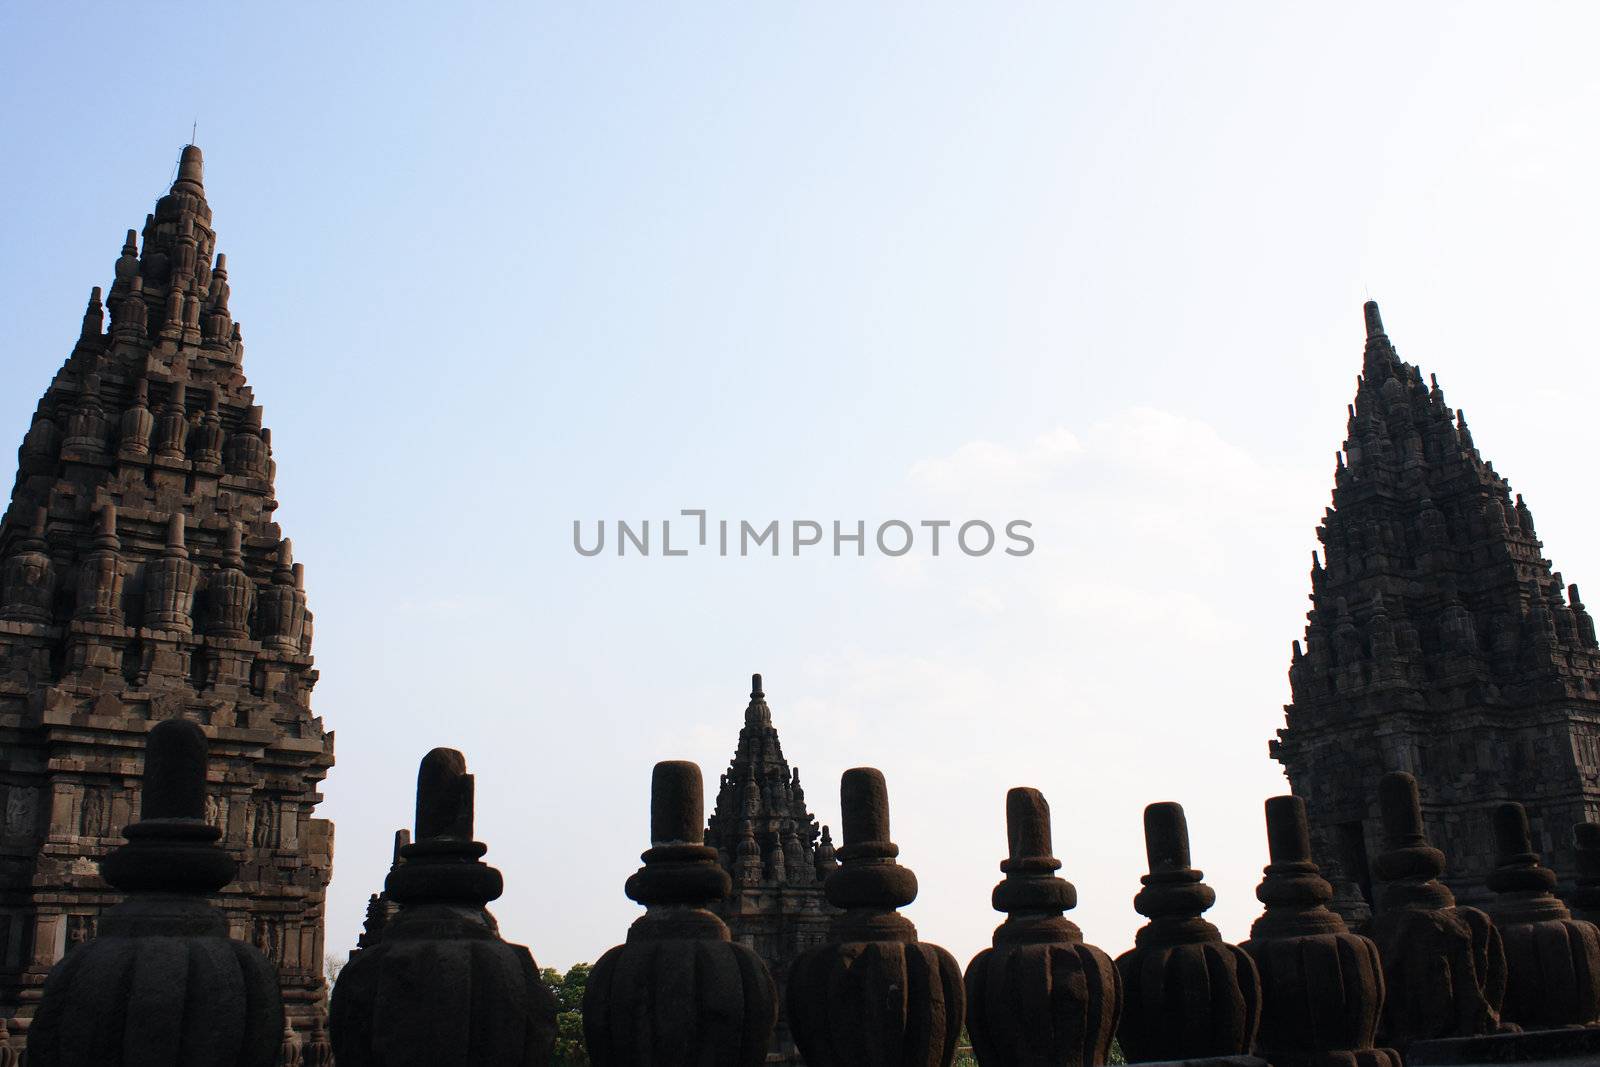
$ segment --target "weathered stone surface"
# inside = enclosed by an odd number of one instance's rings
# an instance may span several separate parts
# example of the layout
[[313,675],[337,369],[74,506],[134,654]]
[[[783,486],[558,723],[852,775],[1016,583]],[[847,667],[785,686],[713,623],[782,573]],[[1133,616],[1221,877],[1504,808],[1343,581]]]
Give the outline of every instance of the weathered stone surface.
[[186,720],[168,720],[150,729],[145,764],[141,820],[126,828],[127,843],[106,856],[100,866],[106,881],[129,896],[103,915],[99,936],[72,952],[51,970],[28,1034],[29,1067],[147,1067],[158,1064],[191,1064],[221,1067],[271,1067],[278,1062],[285,1019],[276,974],[269,961],[251,945],[230,939],[224,915],[205,900],[232,880],[238,865],[217,843],[222,833],[206,822],[207,741],[200,727]]
[[779,990],[780,1017],[773,1033],[772,1062],[798,1062],[798,1053],[788,1025],[784,1006],[788,973],[799,953],[826,942],[833,909],[826,901],[822,883],[837,863],[828,829],[822,826],[820,841],[817,822],[807,806],[798,768],[791,769],[784,756],[759,674],[755,674],[735,753],[719,784],[717,800],[706,831],[706,844],[714,849],[731,880],[731,891],[709,907],[727,923],[734,940],[752,947],[768,966]]
[[1507,974],[1501,936],[1485,913],[1475,908],[1456,906],[1450,890],[1438,880],[1445,868],[1445,854],[1431,846],[1425,837],[1417,781],[1406,772],[1392,772],[1381,779],[1379,793],[1387,849],[1379,855],[1374,870],[1383,884],[1378,896],[1377,913],[1361,931],[1378,945],[1387,987],[1380,1039],[1403,1048],[1418,1040],[1494,1033],[1500,1029],[1499,1011],[1505,995]]
[[1222,940],[1218,929],[1201,916],[1215,903],[1215,892],[1202,881],[1202,872],[1192,867],[1185,814],[1180,804],[1162,801],[1144,809],[1144,826],[1149,872],[1134,902],[1136,910],[1152,920],[1137,932],[1135,948],[1116,959],[1124,990],[1124,1004],[1118,1039],[1129,1062],[1226,1056],[1250,1052],[1259,1027],[1262,995],[1257,968],[1247,952]]
[[825,882],[828,901],[844,911],[831,922],[829,944],[806,951],[793,963],[788,992],[788,1010],[798,1047],[808,1067],[948,1067],[954,1057],[964,1017],[964,992],[960,967],[945,949],[918,941],[915,926],[895,910],[916,899],[916,875],[896,862],[899,850],[890,840],[887,788],[880,770],[856,767],[842,775],[841,799],[844,845],[837,852],[841,865]]
[[1600,930],[1591,923],[1575,920],[1554,893],[1556,874],[1542,865],[1531,844],[1526,812],[1520,803],[1504,803],[1494,813],[1499,863],[1488,879],[1495,896],[1488,909],[1504,941],[1508,972],[1508,986],[1502,1013],[1504,1019],[1530,1030],[1593,1023],[1600,1019]]
[[1062,914],[1077,904],[1076,887],[1056,874],[1062,864],[1053,854],[1049,804],[1038,790],[1019,786],[1007,794],[1008,857],[1000,866],[1006,877],[993,889],[992,905],[1009,917],[993,933],[993,945],[977,954],[966,969],[967,1025],[978,1060],[988,1067],[1028,1067],[1033,1064],[1088,1065],[1106,1063],[1122,1006],[1122,981],[1109,955],[1083,941],[1080,928]]
[[1278,1067],[1402,1067],[1398,1052],[1373,1047],[1386,993],[1377,946],[1367,938],[1349,932],[1340,916],[1327,906],[1334,893],[1313,863],[1304,802],[1297,796],[1279,796],[1266,801],[1270,862],[1256,894],[1267,908],[1251,927],[1251,937],[1242,946],[1256,962],[1263,988],[1262,1017],[1256,1052]]
[[1600,808],[1600,655],[1592,620],[1575,586],[1567,586],[1543,556],[1529,507],[1476,448],[1464,415],[1447,406],[1442,388],[1396,354],[1374,304],[1368,303],[1365,359],[1336,472],[1333,500],[1318,532],[1323,554],[1313,557],[1306,644],[1294,646],[1286,726],[1270,747],[1308,806],[1315,858],[1337,892],[1333,907],[1354,924],[1366,920],[1375,894],[1371,869],[1380,825],[1369,784],[1389,770],[1415,774],[1426,799],[1427,835],[1451,859],[1443,879],[1461,904],[1485,906],[1495,858],[1490,824],[1493,802],[1509,798],[1525,802],[1546,856],[1561,870],[1573,865],[1569,828]]
[[594,965],[584,997],[584,1027],[588,1052],[596,1067],[693,1067],[719,1065],[752,1067],[765,1062],[777,1013],[777,991],[766,965],[749,946],[733,943],[727,926],[707,907],[729,891],[730,879],[718,863],[715,850],[704,844],[703,784],[697,764],[673,761],[656,764],[652,781],[651,848],[641,856],[645,865],[627,881],[627,895],[648,909],[628,931],[626,944],[609,949]]
[[[94,871],[139,807],[144,738],[150,722],[181,717],[201,723],[211,741],[206,820],[219,828],[240,872],[217,899],[232,937],[250,940],[278,966],[286,1011],[302,1042],[323,1012],[323,898],[331,869],[332,826],[314,817],[321,783],[333,761],[333,737],[311,710],[310,611],[304,612],[298,645],[276,641],[260,610],[284,549],[261,411],[243,373],[243,342],[227,311],[228,289],[203,185],[201,152],[184,148],[177,179],[142,229],[123,242],[106,299],[92,296],[71,354],[44,392],[21,450],[19,472],[0,531],[0,925],[0,1013],[23,1040],[47,971],[92,937],[103,912],[120,898]],[[216,449],[232,437],[246,437],[251,460],[225,470]]]
[[461,753],[441,748],[428,753],[419,767],[414,842],[401,849],[404,862],[391,871],[385,890],[400,906],[378,943],[353,956],[336,981],[330,1008],[332,1048],[338,1067],[541,1067],[549,1062],[555,1038],[555,1005],[527,948],[503,941],[485,905],[502,895],[501,873],[480,861],[488,846],[473,840],[474,784]]

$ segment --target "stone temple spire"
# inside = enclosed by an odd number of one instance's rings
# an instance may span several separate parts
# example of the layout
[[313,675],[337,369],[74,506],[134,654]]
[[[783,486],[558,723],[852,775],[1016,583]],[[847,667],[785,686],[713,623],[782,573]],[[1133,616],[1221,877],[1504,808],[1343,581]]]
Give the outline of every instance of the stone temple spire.
[[0,529],[0,744],[9,755],[0,803],[0,1011],[15,1041],[24,1037],[45,974],[59,958],[95,936],[99,915],[119,898],[93,871],[140,808],[140,757],[151,722],[183,717],[201,724],[209,739],[212,783],[205,817],[240,864],[240,877],[216,897],[233,935],[253,942],[277,966],[289,1022],[303,1034],[313,1034],[321,1018],[323,902],[331,865],[331,825],[314,817],[321,783],[333,761],[333,738],[309,707],[315,681],[305,592],[276,576],[284,533],[272,517],[277,505],[270,440],[243,370],[243,341],[227,307],[229,286],[205,189],[202,151],[185,146],[173,181],[139,231],[115,235],[110,287],[93,295],[80,322],[62,324],[71,352],[45,389],[20,450],[17,476]]
[[[825,942],[833,909],[822,894],[822,881],[835,865],[831,847],[819,847],[819,826],[807,806],[798,768],[791,769],[782,751],[760,675],[755,673],[734,756],[720,781],[715,808],[708,821],[705,844],[716,849],[719,861],[732,880],[732,890],[713,908],[729,927],[734,939],[751,945],[765,962],[779,986],[781,1007],[790,964],[805,949]],[[797,1055],[785,1018],[781,1016],[774,1037],[774,1053],[792,1062]]]
[[1400,770],[1416,776],[1429,838],[1452,859],[1445,881],[1463,905],[1486,902],[1485,878],[1495,866],[1490,810],[1501,800],[1528,801],[1541,848],[1559,870],[1572,868],[1571,828],[1600,803],[1600,736],[1590,724],[1600,715],[1600,658],[1592,620],[1578,595],[1544,559],[1528,505],[1479,453],[1462,414],[1448,406],[1439,383],[1399,357],[1374,302],[1365,304],[1365,349],[1343,447],[1335,464],[1333,501],[1317,532],[1322,552],[1312,560],[1309,622],[1291,657],[1287,723],[1270,749],[1307,805],[1316,860],[1336,890],[1334,907],[1351,920],[1364,920],[1372,898],[1372,866],[1382,839],[1374,798],[1381,775]]

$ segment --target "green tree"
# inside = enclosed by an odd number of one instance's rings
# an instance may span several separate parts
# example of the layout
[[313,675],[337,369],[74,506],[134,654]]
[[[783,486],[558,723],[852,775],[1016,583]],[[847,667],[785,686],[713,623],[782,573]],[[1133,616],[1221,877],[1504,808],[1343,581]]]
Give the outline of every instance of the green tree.
[[583,998],[591,968],[588,963],[577,963],[564,974],[553,968],[541,969],[541,978],[556,1000],[557,1010],[557,1038],[552,1064],[556,1067],[587,1067],[590,1063],[583,1037],[582,1014]]

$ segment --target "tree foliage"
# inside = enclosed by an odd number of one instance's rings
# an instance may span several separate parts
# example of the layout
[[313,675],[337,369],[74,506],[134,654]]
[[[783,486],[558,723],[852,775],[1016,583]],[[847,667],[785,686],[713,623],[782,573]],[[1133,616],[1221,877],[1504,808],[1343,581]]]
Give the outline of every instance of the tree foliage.
[[564,974],[553,968],[541,969],[541,978],[556,1000],[558,1033],[552,1064],[556,1067],[587,1067],[590,1063],[583,1037],[582,1016],[583,998],[591,968],[588,963],[577,963]]

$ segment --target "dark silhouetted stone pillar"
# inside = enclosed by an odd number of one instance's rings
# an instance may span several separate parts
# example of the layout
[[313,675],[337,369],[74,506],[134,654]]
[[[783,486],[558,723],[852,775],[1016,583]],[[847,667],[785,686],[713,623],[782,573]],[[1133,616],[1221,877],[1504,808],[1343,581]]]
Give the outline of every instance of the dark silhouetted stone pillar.
[[1388,990],[1379,1034],[1385,1042],[1402,1047],[1419,1040],[1495,1033],[1500,1029],[1499,1010],[1506,991],[1506,963],[1500,935],[1485,913],[1475,908],[1456,906],[1452,892],[1438,880],[1445,867],[1445,854],[1431,846],[1424,835],[1417,781],[1407,772],[1393,772],[1380,779],[1379,800],[1387,847],[1376,860],[1375,872],[1383,884],[1377,900],[1377,914],[1361,930],[1378,945]]
[[1487,882],[1497,896],[1488,909],[1503,938],[1508,969],[1508,985],[1501,1017],[1530,1030],[1591,1023],[1600,1018],[1600,930],[1590,923],[1574,920],[1565,905],[1553,895],[1556,874],[1542,865],[1531,844],[1527,817],[1521,804],[1505,802],[1495,811],[1494,824],[1499,863]]
[[1576,859],[1576,871],[1575,886],[1567,901],[1574,918],[1594,923],[1600,923],[1600,824],[1584,822],[1574,826],[1574,840]]
[[699,767],[689,761],[658,762],[652,777],[651,848],[642,855],[644,866],[627,880],[626,894],[648,910],[629,927],[626,944],[608,950],[595,965],[586,988],[583,1017],[588,1052],[596,1067],[696,1067],[703,1064],[753,1067],[764,1062],[777,1014],[777,990],[765,964],[750,947],[732,942],[727,925],[707,907],[728,893],[731,883],[718,861],[716,850],[705,845],[703,784]]
[[338,1067],[540,1067],[549,1063],[555,1035],[555,1000],[542,984],[533,958],[525,947],[504,942],[485,906],[503,892],[501,873],[480,861],[488,847],[473,839],[474,783],[461,753],[439,747],[424,757],[419,768],[414,842],[401,850],[405,862],[391,870],[385,890],[401,907],[377,944],[352,957],[335,984],[330,1010],[332,1045]]
[[1108,954],[1084,942],[1080,928],[1062,914],[1077,904],[1076,887],[1054,873],[1062,866],[1053,853],[1049,806],[1041,793],[1031,788],[1013,788],[1007,793],[1008,858],[1000,864],[1005,876],[992,893],[993,907],[1009,916],[993,933],[993,946],[975,955],[965,974],[969,1032],[979,1061],[989,1067],[1021,1067],[1037,1063],[1068,1065],[1105,1063],[1116,1030],[1122,997],[1121,979]]
[[225,917],[204,898],[228,885],[236,871],[235,861],[216,844],[222,831],[205,823],[207,741],[201,728],[190,720],[176,719],[158,723],[147,736],[141,819],[125,829],[127,843],[101,860],[102,876],[128,898],[102,915],[98,937],[65,956],[51,971],[28,1033],[29,1067],[143,1067],[160,1064],[201,1064],[222,1067],[272,1067],[278,1060],[284,1017],[276,970],[253,946],[229,939]]
[[1394,1050],[1373,1048],[1386,991],[1377,946],[1368,938],[1349,932],[1343,920],[1327,906],[1334,892],[1312,861],[1304,801],[1296,796],[1278,796],[1265,802],[1270,861],[1256,895],[1267,907],[1251,927],[1251,938],[1242,945],[1256,962],[1263,988],[1263,1012],[1256,1052],[1277,1067],[1401,1067],[1400,1057]]
[[824,887],[830,904],[846,910],[831,922],[829,943],[801,954],[790,973],[787,1007],[796,1042],[808,1067],[945,1067],[952,1061],[964,1019],[964,995],[960,967],[945,949],[918,941],[915,926],[895,910],[915,900],[918,884],[912,871],[895,862],[899,849],[890,840],[887,789],[882,773],[873,767],[846,770],[840,786],[844,845],[837,851],[841,866],[829,876]]
[[1215,892],[1202,881],[1202,872],[1192,867],[1185,813],[1177,802],[1149,804],[1143,815],[1149,874],[1141,879],[1144,887],[1134,898],[1135,909],[1152,920],[1137,932],[1135,948],[1116,959],[1124,990],[1124,1009],[1118,1037],[1129,1062],[1249,1053],[1259,1028],[1262,996],[1258,972],[1250,956],[1243,949],[1223,941],[1217,928],[1201,916],[1215,903]]

